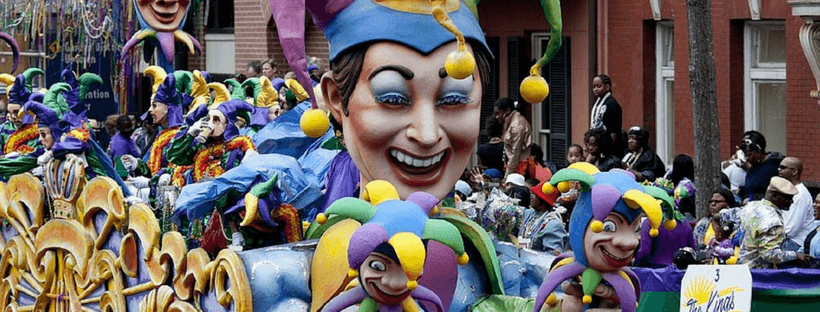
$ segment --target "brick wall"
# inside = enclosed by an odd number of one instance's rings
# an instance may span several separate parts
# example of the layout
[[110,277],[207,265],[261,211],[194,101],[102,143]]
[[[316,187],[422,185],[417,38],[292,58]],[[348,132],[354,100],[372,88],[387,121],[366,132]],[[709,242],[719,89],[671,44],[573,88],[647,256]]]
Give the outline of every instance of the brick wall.
[[[262,61],[269,58],[273,58],[281,75],[290,70],[283,53],[272,17],[263,5],[267,4],[268,0],[234,0],[235,20],[236,73],[245,73],[247,64],[251,61],[257,60]],[[313,24],[312,20],[308,16],[307,21],[305,38],[307,55],[321,58],[324,69],[329,69],[327,58],[329,52],[327,40],[321,30]]]
[[194,31],[192,34],[200,43],[202,47],[202,53],[195,56],[189,54],[188,61],[188,69],[191,70],[197,69],[202,71],[205,67],[205,52],[206,54],[204,41],[205,29],[204,23],[203,21],[204,17],[205,1],[201,1],[198,10],[199,13],[194,16],[189,15],[189,18],[194,18]]

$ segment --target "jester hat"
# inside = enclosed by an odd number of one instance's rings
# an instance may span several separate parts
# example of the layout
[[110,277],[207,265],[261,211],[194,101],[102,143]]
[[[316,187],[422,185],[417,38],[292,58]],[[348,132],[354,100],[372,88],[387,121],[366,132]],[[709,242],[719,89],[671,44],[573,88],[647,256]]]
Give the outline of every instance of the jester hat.
[[225,118],[227,123],[223,136],[224,140],[226,141],[230,140],[239,135],[239,129],[234,125],[241,113],[247,121],[250,114],[254,111],[254,107],[243,100],[234,99],[220,104],[215,109],[222,113]]
[[61,120],[57,112],[48,106],[34,101],[29,101],[23,105],[21,111],[25,112],[33,117],[38,128],[46,127],[50,129],[51,133],[55,140],[59,140],[63,133],[67,132],[71,125]]
[[85,101],[90,85],[94,83],[102,84],[104,83],[101,77],[92,73],[83,73],[78,79],[70,66],[63,69],[61,73],[61,80],[71,88],[67,90],[61,90],[60,92],[61,97],[55,97],[56,100],[63,102],[68,105],[69,109],[79,118],[83,120],[87,119],[87,108]]
[[6,74],[0,74],[0,81],[8,86],[9,86],[8,93],[9,103],[23,105],[28,102],[28,100],[32,93],[32,87],[31,82],[34,76],[38,75],[43,76],[44,72],[37,68],[30,68],[16,77]]
[[[472,41],[473,49],[483,49],[487,55],[491,55],[475,13],[475,4],[471,1],[448,0],[440,1],[444,10],[434,18],[432,0],[385,1],[359,0],[269,0],[280,38],[288,64],[297,76],[298,81],[304,86],[310,86],[311,82],[308,74],[305,50],[305,30],[304,15],[306,9],[310,12],[316,25],[323,30],[330,44],[330,60],[334,61],[345,52],[361,44],[382,41],[396,42],[412,48],[423,54],[428,54],[437,48],[458,38],[460,43],[466,38]],[[311,89],[307,89],[311,99],[315,98]],[[441,26],[446,23],[453,32]]]
[[182,100],[176,87],[174,75],[167,75],[157,89],[154,95],[153,101],[159,102],[167,105],[168,109],[166,118],[168,123],[168,127],[174,127],[182,125],[183,121],[183,115]]
[[375,180],[365,186],[365,199],[369,199],[371,203],[355,198],[347,198],[339,199],[328,207],[325,213],[317,215],[317,222],[324,223],[331,214],[339,215],[353,219],[363,224],[351,236],[347,254],[349,267],[348,275],[352,278],[358,276],[357,269],[363,264],[364,260],[382,244],[388,244],[394,249],[399,263],[408,279],[407,289],[413,290],[418,286],[417,281],[420,275],[426,259],[426,252],[423,240],[434,240],[450,247],[457,255],[457,263],[464,265],[470,260],[464,249],[464,244],[457,228],[445,220],[430,219],[428,215],[435,214],[435,205],[438,201],[433,195],[419,191],[408,196],[406,201],[400,200],[397,191],[388,181]]

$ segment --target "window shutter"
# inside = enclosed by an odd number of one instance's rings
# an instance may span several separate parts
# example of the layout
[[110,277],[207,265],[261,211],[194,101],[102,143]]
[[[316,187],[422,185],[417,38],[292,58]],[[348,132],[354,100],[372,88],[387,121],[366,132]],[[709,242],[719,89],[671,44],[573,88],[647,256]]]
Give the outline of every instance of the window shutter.
[[525,78],[532,63],[532,61],[527,56],[528,42],[529,41],[522,37],[511,36],[507,38],[508,75],[508,98],[515,100],[519,100],[519,88],[521,81]]
[[570,37],[564,37],[562,41],[562,45],[558,52],[550,62],[546,68],[542,68],[542,74],[549,82],[550,92],[548,97],[542,105],[547,104],[549,113],[549,123],[550,127],[549,144],[547,148],[547,159],[559,166],[567,166],[566,158],[567,150],[570,143],[571,118],[570,113],[571,102],[570,99],[571,94],[570,85]]
[[498,61],[500,40],[498,37],[487,37],[486,42],[494,57],[490,62],[490,80],[487,84],[487,88],[483,91],[480,118],[481,122],[480,127],[480,133],[479,144],[486,144],[489,140],[485,127],[487,119],[492,117],[494,103],[499,94],[499,77],[498,73],[499,65],[499,59]]

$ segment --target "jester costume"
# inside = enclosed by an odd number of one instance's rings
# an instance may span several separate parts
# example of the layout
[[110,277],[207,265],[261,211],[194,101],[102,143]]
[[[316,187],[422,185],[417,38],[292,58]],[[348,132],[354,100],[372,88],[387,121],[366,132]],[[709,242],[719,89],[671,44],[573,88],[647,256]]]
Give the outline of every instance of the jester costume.
[[[16,128],[12,122],[8,121],[3,127],[3,153],[8,158],[32,154],[35,158],[43,153],[42,147],[38,140],[38,135],[36,125],[32,122],[31,118],[24,117],[20,127]],[[8,85],[9,105],[18,105],[22,106],[29,101],[33,94],[31,90],[31,82],[34,76],[39,75],[44,75],[42,70],[35,68],[30,68],[23,73],[19,75],[11,81],[11,75],[0,75],[0,81]],[[10,135],[7,131],[11,131]]]

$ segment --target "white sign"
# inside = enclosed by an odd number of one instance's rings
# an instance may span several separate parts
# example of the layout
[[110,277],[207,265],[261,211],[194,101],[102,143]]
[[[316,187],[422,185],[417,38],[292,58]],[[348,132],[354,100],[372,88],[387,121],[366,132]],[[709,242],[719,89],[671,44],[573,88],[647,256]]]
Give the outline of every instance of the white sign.
[[690,265],[687,270],[682,280],[681,287],[680,312],[750,312],[752,293],[752,279],[748,267],[744,265]]

